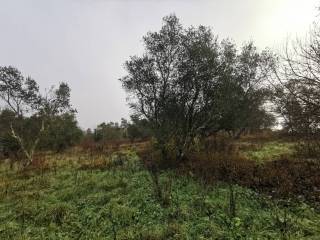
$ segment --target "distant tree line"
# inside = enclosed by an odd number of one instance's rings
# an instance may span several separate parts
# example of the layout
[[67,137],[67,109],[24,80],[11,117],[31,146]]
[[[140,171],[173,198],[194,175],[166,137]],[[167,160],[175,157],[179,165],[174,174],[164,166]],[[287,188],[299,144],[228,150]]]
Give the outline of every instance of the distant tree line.
[[114,141],[129,140],[132,142],[136,141],[147,140],[152,137],[152,133],[149,128],[148,122],[144,119],[140,119],[136,116],[132,115],[130,123],[126,119],[122,118],[120,124],[116,122],[112,122],[106,123],[104,122],[98,125],[94,130],[88,129],[85,134],[85,139],[90,141],[94,141],[96,143],[102,143],[106,144]]

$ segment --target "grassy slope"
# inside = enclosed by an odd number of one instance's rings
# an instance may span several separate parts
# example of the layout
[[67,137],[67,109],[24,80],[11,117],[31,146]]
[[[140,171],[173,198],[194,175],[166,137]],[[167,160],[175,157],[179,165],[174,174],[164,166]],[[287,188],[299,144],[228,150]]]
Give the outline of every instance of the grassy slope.
[[167,207],[161,207],[154,195],[153,185],[149,174],[139,166],[137,159],[134,155],[130,155],[130,161],[123,166],[113,167],[108,170],[77,170],[81,157],[75,155],[70,158],[59,157],[58,171],[50,171],[43,174],[32,173],[26,176],[7,170],[7,166],[2,165],[0,176],[1,191],[0,200],[0,239],[174,239],[282,239],[285,231],[288,239],[319,239],[320,233],[320,215],[307,205],[303,203],[286,208],[247,189],[236,187],[237,196],[237,218],[230,218],[227,213],[228,203],[228,187],[222,184],[214,187],[206,187],[189,177],[179,177],[171,172],[161,173],[161,183],[167,183],[172,181],[171,204]]

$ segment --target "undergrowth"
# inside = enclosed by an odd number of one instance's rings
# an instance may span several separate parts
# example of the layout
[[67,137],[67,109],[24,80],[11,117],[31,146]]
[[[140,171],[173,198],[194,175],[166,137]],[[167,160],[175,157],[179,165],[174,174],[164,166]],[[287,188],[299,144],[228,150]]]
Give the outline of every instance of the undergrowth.
[[305,203],[301,202],[284,203],[280,201],[270,199],[249,189],[233,184],[232,188],[236,197],[236,206],[234,214],[230,215],[230,197],[229,184],[206,185],[192,176],[178,175],[173,171],[167,170],[158,172],[157,181],[169,200],[165,205],[156,197],[154,180],[148,171],[143,168],[134,152],[128,151],[119,155],[94,157],[71,154],[52,156],[47,159],[50,170],[42,172],[31,170],[27,173],[11,170],[5,164],[1,165],[0,182],[1,186],[0,199],[0,239],[127,239],[156,240],[177,239],[317,239],[320,234],[320,215],[311,207]]

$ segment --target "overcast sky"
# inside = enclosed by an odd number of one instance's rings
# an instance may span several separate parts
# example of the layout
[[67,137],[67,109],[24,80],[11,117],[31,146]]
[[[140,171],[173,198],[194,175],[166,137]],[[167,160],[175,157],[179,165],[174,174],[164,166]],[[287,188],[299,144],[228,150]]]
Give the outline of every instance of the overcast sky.
[[228,37],[234,39],[237,44],[251,40],[261,49],[268,47],[277,49],[283,45],[287,37],[304,34],[308,29],[310,25],[318,16],[317,8],[320,4],[317,0],[201,0],[62,0],[0,0],[0,66],[12,65],[21,70],[24,75],[31,76],[36,79],[43,89],[63,81],[68,83],[72,90],[72,105],[77,108],[80,126],[84,128],[93,127],[104,121],[119,121],[121,117],[128,118],[130,112],[126,102],[126,96],[118,79],[124,75],[123,63],[132,55],[140,54],[142,50],[142,36],[149,31],[157,31],[161,27],[162,17],[174,12],[185,26],[201,24],[212,27],[213,32],[223,38]]

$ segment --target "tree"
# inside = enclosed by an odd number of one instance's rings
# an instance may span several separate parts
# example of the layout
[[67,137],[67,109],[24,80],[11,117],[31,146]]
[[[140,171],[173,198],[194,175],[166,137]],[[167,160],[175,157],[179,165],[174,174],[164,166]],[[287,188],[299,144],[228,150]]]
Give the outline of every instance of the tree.
[[55,116],[50,119],[50,123],[46,129],[40,141],[39,148],[49,150],[53,150],[57,152],[60,152],[76,144],[80,141],[83,134],[82,130],[78,126],[78,124],[76,119],[75,114],[69,113],[63,113],[65,114]]
[[95,130],[94,131],[94,140],[97,142],[101,142],[106,143],[104,142],[115,140],[119,140],[124,138],[124,129],[120,127],[118,123],[116,122],[110,122],[106,124],[104,121],[103,123],[99,124]]
[[273,84],[275,92],[274,97],[277,112],[284,118],[284,127],[290,132],[310,140],[319,140],[320,126],[320,29],[318,24],[314,24],[307,37],[305,40],[298,39],[287,43],[284,52],[279,60],[274,65],[275,80]]
[[[209,28],[202,26],[184,29],[176,16],[172,15],[164,18],[164,23],[160,31],[148,33],[144,38],[145,52],[142,57],[134,56],[124,64],[128,74],[119,80],[129,95],[130,105],[138,116],[147,120],[161,150],[164,159],[166,159],[168,143],[174,142],[178,159],[182,159],[185,152],[190,147],[195,136],[201,136],[224,129],[232,130],[247,127],[250,119],[254,117],[257,112],[262,112],[262,105],[265,99],[261,89],[262,79],[266,74],[264,70],[269,69],[261,66],[268,64],[268,58],[258,54],[252,44],[246,45],[241,54],[237,56],[235,46],[225,40],[220,44]],[[229,119],[230,114],[233,114],[229,126],[225,124],[225,120]],[[259,100],[251,109],[250,107],[258,98]],[[230,104],[230,97],[234,98]],[[238,125],[237,120],[242,123]],[[238,107],[239,103],[242,108]]]
[[34,107],[38,104],[40,99],[38,94],[39,88],[36,82],[31,77],[24,78],[19,70],[11,66],[7,67],[0,67],[0,98],[6,105],[5,107],[9,109],[14,112],[18,116],[22,116],[23,113],[30,111],[30,108]]
[[15,116],[10,123],[10,133],[18,145],[25,156],[25,160],[22,164],[26,167],[32,163],[35,151],[43,135],[50,124],[51,120],[56,116],[69,112],[74,114],[75,110],[71,108],[70,101],[70,87],[65,83],[60,83],[59,87],[56,89],[52,87],[45,95],[41,95],[36,81],[30,78],[24,78],[20,72],[20,71],[13,67],[0,67],[0,96],[4,103],[6,108],[13,112]]
[[184,152],[190,145],[195,135],[212,126],[216,117],[213,113],[214,100],[212,96],[215,88],[218,69],[218,45],[216,39],[208,28],[202,26],[195,28],[183,29],[176,16],[172,15],[164,18],[164,24],[159,32],[148,33],[144,38],[145,52],[142,57],[133,56],[125,65],[128,75],[120,79],[125,89],[132,97],[131,106],[135,111],[139,115],[146,119],[150,124],[151,128],[161,150],[164,160],[166,157],[166,146],[172,139],[177,147],[177,155],[180,159]]
[[0,111],[0,156],[7,158],[17,158],[19,157],[20,149],[19,145],[16,140],[12,137],[10,130],[10,126],[11,124],[15,119],[16,115],[14,112],[7,109],[3,109],[5,110]]
[[221,77],[218,83],[216,98],[216,107],[221,117],[219,121],[220,128],[230,133],[237,138],[242,133],[247,130],[257,130],[270,127],[274,124],[275,120],[274,116],[266,111],[264,104],[271,99],[271,92],[266,82],[272,70],[273,57],[271,53],[267,51],[258,52],[257,49],[252,42],[244,44],[239,54],[234,43],[224,40],[221,45],[221,60],[224,67],[220,73]]
[[152,134],[150,130],[149,122],[145,119],[141,119],[137,116],[133,115],[131,117],[131,123],[128,124],[127,131],[127,136],[132,142],[137,139],[143,140],[142,139],[150,138],[152,135]]

